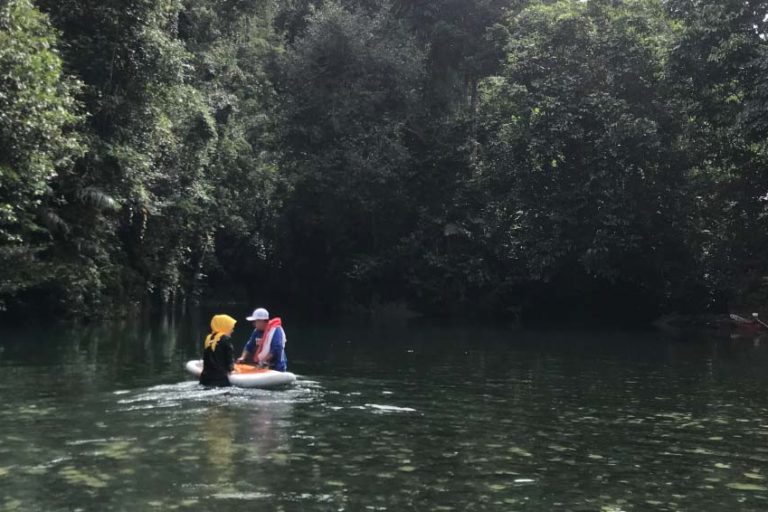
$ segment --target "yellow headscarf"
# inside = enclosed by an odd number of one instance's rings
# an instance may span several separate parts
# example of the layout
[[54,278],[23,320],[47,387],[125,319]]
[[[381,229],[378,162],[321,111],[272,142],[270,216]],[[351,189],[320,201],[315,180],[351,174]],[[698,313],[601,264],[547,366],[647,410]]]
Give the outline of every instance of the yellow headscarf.
[[230,316],[221,314],[223,315],[215,315],[211,321],[211,327],[212,333],[206,337],[204,347],[205,349],[210,348],[214,351],[223,334],[229,333],[234,327],[237,321]]

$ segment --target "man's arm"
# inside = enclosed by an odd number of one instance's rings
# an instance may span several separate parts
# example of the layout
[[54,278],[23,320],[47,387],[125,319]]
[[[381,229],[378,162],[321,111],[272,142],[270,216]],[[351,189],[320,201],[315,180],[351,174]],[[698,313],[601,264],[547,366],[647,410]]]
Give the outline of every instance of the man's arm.
[[280,360],[283,349],[284,344],[283,340],[284,332],[281,328],[277,328],[273,337],[270,344],[270,349],[269,362],[277,362]]
[[248,340],[244,347],[241,355],[238,361],[243,361],[247,359],[248,355],[255,352],[258,341],[258,337],[259,333],[257,330],[254,330]]

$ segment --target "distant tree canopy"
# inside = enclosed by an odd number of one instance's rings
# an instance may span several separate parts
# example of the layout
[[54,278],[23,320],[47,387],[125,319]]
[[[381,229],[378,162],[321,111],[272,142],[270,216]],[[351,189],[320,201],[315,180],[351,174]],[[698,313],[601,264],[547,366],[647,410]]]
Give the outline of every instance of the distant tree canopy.
[[768,40],[768,2],[707,0],[450,0],[373,2],[358,0],[2,0],[0,12],[0,305],[14,313],[76,315],[145,303],[262,298],[327,314],[397,302],[426,314],[538,318],[647,320],[663,312],[699,312],[768,300]]

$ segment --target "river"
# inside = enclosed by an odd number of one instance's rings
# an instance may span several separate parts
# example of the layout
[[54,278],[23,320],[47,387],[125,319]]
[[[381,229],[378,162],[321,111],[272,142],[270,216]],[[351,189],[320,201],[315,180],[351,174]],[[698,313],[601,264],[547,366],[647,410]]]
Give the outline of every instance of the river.
[[[207,321],[195,315],[132,321],[79,329],[50,328],[4,329],[0,333],[0,511],[150,511],[154,510],[395,511],[766,511],[768,500],[768,340],[670,336],[656,332],[523,331],[507,328],[408,324],[298,326],[286,320],[290,369],[301,376],[297,385],[287,390],[204,390],[185,376],[182,363],[198,354]],[[247,325],[240,325],[235,335],[237,349],[248,335]]]

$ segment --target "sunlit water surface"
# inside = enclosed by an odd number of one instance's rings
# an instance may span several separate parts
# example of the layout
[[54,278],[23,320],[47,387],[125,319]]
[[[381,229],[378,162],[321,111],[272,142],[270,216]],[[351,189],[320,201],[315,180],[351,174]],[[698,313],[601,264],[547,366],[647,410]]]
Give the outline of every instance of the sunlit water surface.
[[[282,390],[204,390],[183,373],[183,363],[197,354],[206,322],[199,316],[182,316],[85,329],[0,330],[0,511],[272,510],[277,511],[453,510],[546,511],[768,511],[768,340],[677,338],[659,333],[527,332],[501,328],[465,328],[413,325],[301,328],[288,322],[290,368],[300,376],[297,386]],[[244,324],[234,335],[238,350],[248,334]]]

